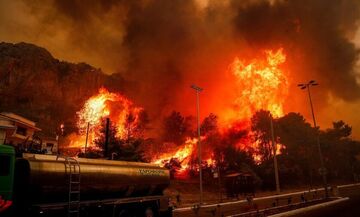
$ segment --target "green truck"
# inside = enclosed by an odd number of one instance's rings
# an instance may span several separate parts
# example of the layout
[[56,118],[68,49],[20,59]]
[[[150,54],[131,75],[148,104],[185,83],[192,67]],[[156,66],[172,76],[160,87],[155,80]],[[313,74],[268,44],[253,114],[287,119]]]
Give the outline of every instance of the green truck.
[[0,213],[5,211],[6,209],[12,205],[13,188],[14,178],[15,153],[15,152],[14,148],[10,146],[0,145]]
[[116,161],[103,159],[74,158],[62,156],[27,153],[16,153],[14,147],[6,145],[0,145],[0,216],[28,216],[35,217],[78,216],[82,215],[87,216],[132,216],[141,217],[150,212],[157,216],[172,216],[168,204],[168,197],[163,194],[163,190],[169,185],[170,178],[168,170],[157,165],[153,164],[137,162]]

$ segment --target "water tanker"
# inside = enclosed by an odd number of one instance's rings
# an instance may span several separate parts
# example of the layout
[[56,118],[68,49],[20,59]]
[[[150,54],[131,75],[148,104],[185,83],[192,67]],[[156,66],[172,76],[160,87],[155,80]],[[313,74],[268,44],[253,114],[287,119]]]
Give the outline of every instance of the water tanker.
[[111,207],[112,212],[118,213],[114,216],[129,215],[130,212],[136,212],[131,216],[145,216],[144,213],[150,210],[156,214],[165,213],[168,208],[167,198],[163,195],[163,191],[169,184],[170,179],[168,170],[157,165],[145,163],[105,160],[97,159],[73,158],[45,155],[23,153],[21,158],[15,158],[14,152],[10,151],[10,146],[0,146],[0,160],[3,161],[2,170],[7,171],[0,174],[0,182],[5,186],[9,187],[3,191],[3,198],[13,201],[12,212],[21,210],[22,214],[30,214],[34,215],[39,214],[43,216],[47,213],[53,217],[55,212],[51,212],[48,210],[62,210],[61,215],[67,214],[71,216],[77,216],[86,211],[88,216],[95,213],[83,210],[89,210],[101,207],[102,210]]

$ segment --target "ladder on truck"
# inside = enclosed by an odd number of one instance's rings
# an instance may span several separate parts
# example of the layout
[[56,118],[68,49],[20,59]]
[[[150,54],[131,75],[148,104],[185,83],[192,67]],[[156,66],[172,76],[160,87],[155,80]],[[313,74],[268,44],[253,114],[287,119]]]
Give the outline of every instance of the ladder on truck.
[[80,215],[80,191],[81,187],[80,183],[81,179],[80,166],[79,162],[74,158],[70,157],[61,157],[65,159],[64,163],[65,165],[65,170],[68,177],[69,185],[68,190],[69,188],[68,197],[68,217],[79,217]]

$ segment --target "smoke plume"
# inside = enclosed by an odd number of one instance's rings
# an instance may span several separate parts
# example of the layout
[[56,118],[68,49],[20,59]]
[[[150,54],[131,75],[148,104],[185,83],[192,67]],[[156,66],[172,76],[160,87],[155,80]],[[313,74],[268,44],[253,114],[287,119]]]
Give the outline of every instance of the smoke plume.
[[[194,82],[205,88],[202,100],[202,114],[215,113],[227,106],[231,106],[231,79],[228,74],[229,65],[236,56],[250,58],[265,49],[275,49],[283,47],[288,57],[286,65],[292,87],[287,102],[286,110],[308,113],[306,97],[297,88],[295,84],[313,79],[319,82],[314,99],[321,112],[328,111],[332,112],[330,102],[335,99],[344,102],[341,107],[360,103],[360,86],[357,80],[360,72],[355,70],[359,55],[359,50],[353,41],[359,23],[360,5],[359,0],[293,0],[289,1],[281,0],[264,1],[258,0],[239,1],[233,0],[220,1],[212,0],[172,0],[143,0],[137,1],[125,0],[83,1],[77,0],[29,1],[10,1],[0,0],[0,40],[14,42],[23,41],[35,43],[48,49],[58,58],[76,62],[84,61],[101,68],[107,73],[121,73],[128,82],[126,94],[145,107],[154,118],[175,109],[188,113],[194,113],[194,97],[189,85]],[[348,114],[345,118],[352,120],[352,115]]]

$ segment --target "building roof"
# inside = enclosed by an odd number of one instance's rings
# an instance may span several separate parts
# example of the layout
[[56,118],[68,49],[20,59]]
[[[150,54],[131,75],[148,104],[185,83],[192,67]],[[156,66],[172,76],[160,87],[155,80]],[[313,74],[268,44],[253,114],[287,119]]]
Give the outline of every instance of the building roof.
[[[36,127],[34,122],[19,115],[13,113],[5,112],[1,112],[0,115],[0,121],[3,120],[8,120],[13,121],[17,123],[19,123],[28,127],[34,129],[38,131],[42,130],[41,129]],[[1,123],[0,126],[7,127],[11,126],[11,125],[3,123]]]
[[11,130],[16,129],[16,127],[15,126],[7,125],[2,125],[1,121],[0,124],[0,129]]

